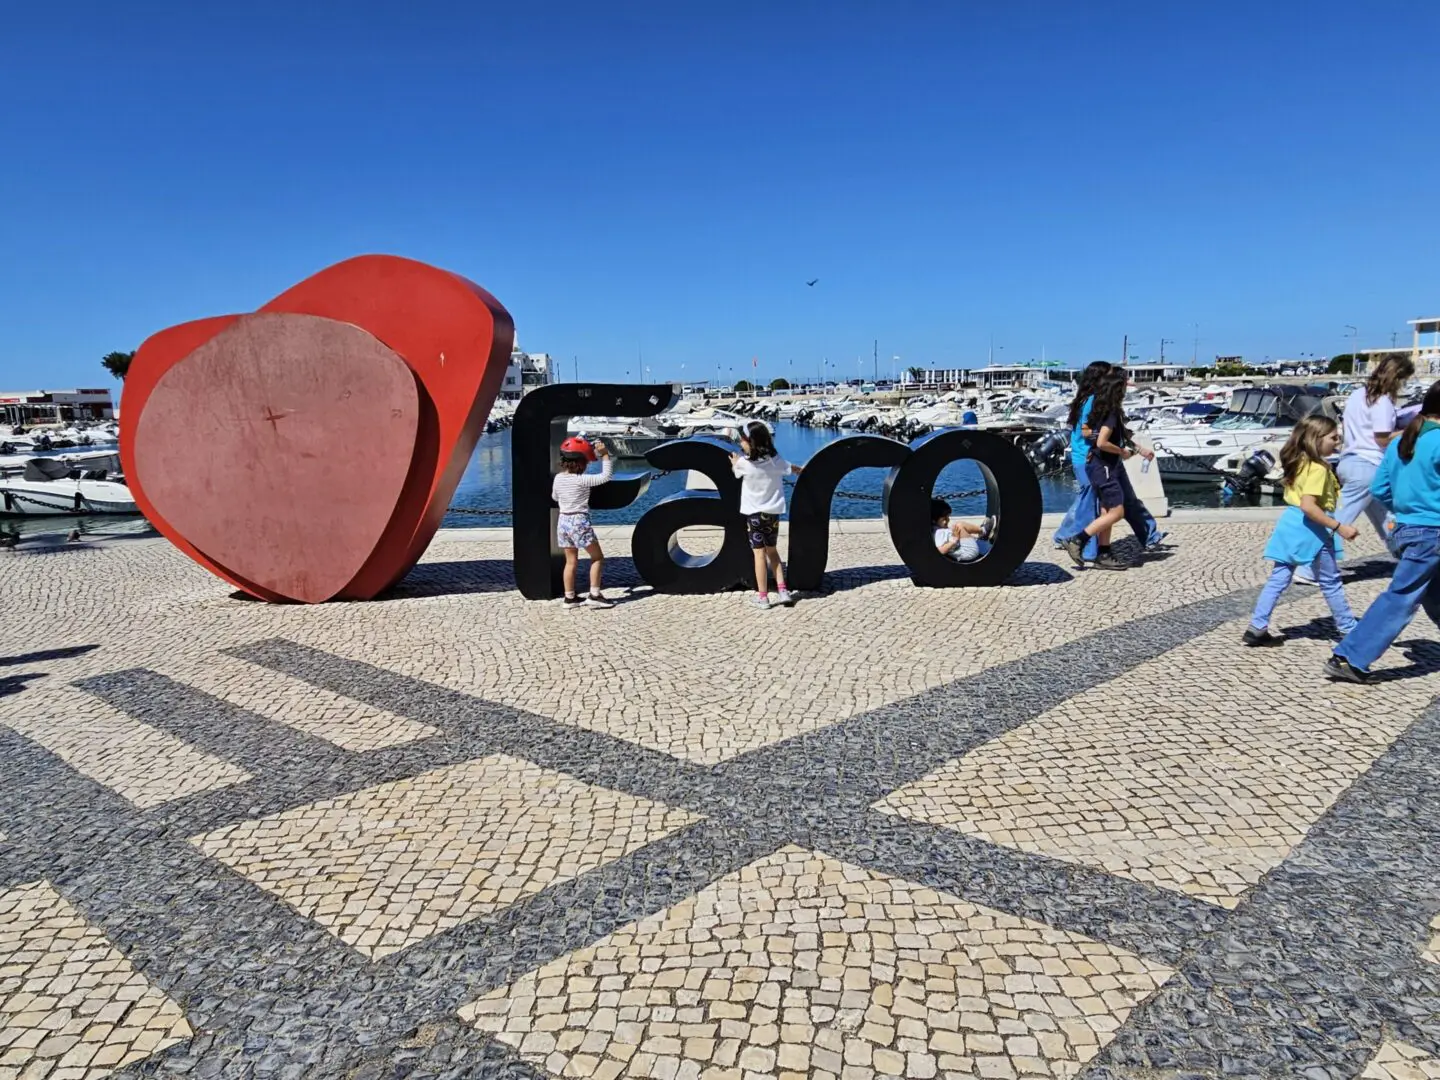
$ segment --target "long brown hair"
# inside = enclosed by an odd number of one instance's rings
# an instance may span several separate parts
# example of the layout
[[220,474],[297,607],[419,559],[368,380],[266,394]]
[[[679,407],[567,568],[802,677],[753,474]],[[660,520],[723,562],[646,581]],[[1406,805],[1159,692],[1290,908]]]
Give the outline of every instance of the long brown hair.
[[1401,460],[1408,464],[1413,458],[1416,443],[1426,419],[1440,417],[1440,380],[1429,386],[1419,411],[1409,422],[1401,435],[1397,452]]
[[1111,370],[1100,377],[1095,391],[1094,402],[1090,415],[1089,424],[1097,433],[1107,417],[1114,415],[1118,423],[1118,429],[1112,432],[1111,441],[1118,446],[1124,446],[1129,437],[1123,406],[1124,398],[1128,388],[1128,373],[1125,369],[1112,366]]
[[1083,371],[1078,379],[1075,394],[1069,409],[1068,425],[1072,430],[1079,424],[1081,412],[1085,402],[1093,396],[1103,376],[1110,372],[1112,365],[1103,361],[1096,361],[1089,364]]
[[1366,403],[1371,406],[1382,397],[1395,398],[1403,385],[1414,373],[1414,364],[1409,356],[1392,354],[1384,357],[1369,376],[1366,383]]
[[1338,426],[1334,420],[1319,413],[1314,413],[1300,420],[1293,429],[1280,455],[1284,485],[1289,486],[1294,484],[1302,468],[1311,461],[1328,467],[1320,444],[1322,440],[1335,432]]

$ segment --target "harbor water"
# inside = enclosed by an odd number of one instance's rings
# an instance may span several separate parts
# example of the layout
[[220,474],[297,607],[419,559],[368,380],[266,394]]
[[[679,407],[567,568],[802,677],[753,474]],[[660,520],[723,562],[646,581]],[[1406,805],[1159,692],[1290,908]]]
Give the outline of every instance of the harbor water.
[[[453,498],[451,511],[442,522],[446,528],[509,526],[512,501],[511,431],[507,429],[482,436]],[[140,517],[92,516],[88,517],[46,516],[0,518],[0,532],[21,537],[67,533],[77,528],[85,539],[152,534],[147,523]],[[833,518],[879,517],[886,469],[856,469],[843,480],[832,507]],[[778,449],[790,462],[803,465],[815,452],[842,435],[830,429],[804,427],[783,421],[773,425]],[[684,489],[684,474],[654,476],[645,494],[628,508],[596,513],[596,521],[603,524],[631,524],[659,500]],[[1220,506],[1220,485],[1169,484],[1165,492],[1173,508],[1199,508]],[[959,461],[943,471],[934,489],[941,495],[974,491],[985,486],[977,465]],[[1068,469],[1040,477],[1045,512],[1064,512],[1075,492],[1074,480]],[[949,499],[957,516],[982,517],[987,511],[984,494]],[[618,471],[644,471],[644,462],[622,461]]]
[[[444,525],[448,527],[480,527],[510,524],[511,489],[510,433],[508,429],[483,436],[458,487]],[[855,470],[842,481],[832,507],[832,518],[879,517],[886,469]],[[830,429],[805,427],[783,421],[773,424],[778,451],[792,463],[803,465],[815,452],[844,434]],[[686,478],[683,474],[656,475],[645,494],[630,506],[615,511],[595,512],[597,524],[631,524],[660,499],[683,490]],[[964,461],[949,465],[941,474],[934,491],[941,495],[983,489],[984,482],[978,466]],[[1167,485],[1166,494],[1172,508],[1219,507],[1220,484]],[[1040,479],[1045,512],[1065,512],[1074,496],[1075,482],[1068,468]],[[982,517],[987,511],[984,494],[949,499],[957,516]],[[619,462],[619,471],[643,471],[643,462]]]

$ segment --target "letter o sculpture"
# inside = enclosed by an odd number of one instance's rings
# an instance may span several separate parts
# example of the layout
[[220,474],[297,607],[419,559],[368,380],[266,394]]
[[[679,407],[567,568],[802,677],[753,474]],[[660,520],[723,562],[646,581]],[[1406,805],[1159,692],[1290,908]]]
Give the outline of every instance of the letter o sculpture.
[[[1024,563],[1039,536],[1043,507],[1041,489],[1031,462],[1017,446],[995,433],[962,429],[943,429],[910,444],[911,455],[888,475],[885,486],[885,515],[891,540],[917,586],[937,587],[994,586],[1002,583]],[[939,552],[934,542],[930,511],[933,487],[943,467],[957,460],[973,460],[983,468],[991,503],[998,503],[997,524],[989,552],[973,562],[958,562]]]

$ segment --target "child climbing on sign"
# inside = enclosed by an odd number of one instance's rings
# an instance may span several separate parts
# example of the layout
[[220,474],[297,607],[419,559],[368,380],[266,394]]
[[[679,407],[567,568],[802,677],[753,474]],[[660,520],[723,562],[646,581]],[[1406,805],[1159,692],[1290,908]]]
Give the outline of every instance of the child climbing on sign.
[[753,601],[755,606],[767,610],[771,605],[768,589],[768,573],[773,571],[777,590],[776,604],[792,606],[795,600],[786,587],[784,571],[777,549],[779,517],[786,509],[783,479],[789,474],[800,475],[802,467],[790,465],[776,450],[770,430],[761,422],[753,421],[744,426],[739,435],[743,456],[731,454],[733,474],[741,480],[741,514],[745,516],[754,562],[757,591]]
[[1274,561],[1274,568],[1258,599],[1250,623],[1241,640],[1248,646],[1278,646],[1285,640],[1268,628],[1276,604],[1300,567],[1311,567],[1316,581],[1329,604],[1341,637],[1348,635],[1358,622],[1348,606],[1340,581],[1337,563],[1342,549],[1336,538],[1351,540],[1358,536],[1355,526],[1339,522],[1334,515],[1340,492],[1339,480],[1326,461],[1340,448],[1340,433],[1336,422],[1322,415],[1311,415],[1297,423],[1281,452],[1286,508],[1279,518],[1264,551],[1264,558]]
[[[552,495],[559,509],[556,540],[564,553],[565,561],[563,576],[565,594],[564,603],[567,608],[577,608],[581,605],[598,608],[611,608],[614,604],[603,595],[602,582],[604,556],[590,520],[590,491],[595,487],[610,482],[613,470],[613,462],[605,445],[597,440],[594,447],[584,438],[570,437],[561,444],[560,469],[552,482]],[[579,551],[583,547],[590,559],[590,588],[588,597],[578,597],[576,587]],[[587,465],[597,460],[597,453],[603,464],[600,474],[586,474]]]

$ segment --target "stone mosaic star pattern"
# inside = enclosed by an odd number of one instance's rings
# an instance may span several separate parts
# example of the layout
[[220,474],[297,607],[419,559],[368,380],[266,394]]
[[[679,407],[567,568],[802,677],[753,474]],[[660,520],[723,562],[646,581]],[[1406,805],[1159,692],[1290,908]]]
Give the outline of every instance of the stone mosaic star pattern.
[[87,1080],[146,1057],[193,1034],[178,1006],[149,982],[49,884],[42,880],[0,893],[0,1080]]
[[[1026,851],[1081,862],[1231,908],[1266,872],[1281,862],[1319,816],[1377,759],[1440,688],[1440,672],[1363,688],[1326,684],[1311,675],[1311,692],[1298,695],[1286,672],[1317,673],[1331,645],[1327,640],[1298,638],[1284,645],[1283,668],[1277,670],[1277,650],[1235,648],[1245,623],[1225,625],[1075,698],[885,798],[875,808]],[[1286,611],[1285,626],[1326,610],[1316,597]],[[1176,672],[1205,672],[1176,694]],[[1416,625],[1405,636],[1435,638],[1435,629]],[[1393,653],[1377,670],[1407,661]]]
[[698,820],[696,815],[632,796],[589,786],[564,775],[501,754],[303,806],[282,814],[234,825],[191,840],[193,844],[326,928],[367,957],[381,958],[434,934],[611,861],[652,840]]
[[1377,1054],[1360,1075],[1361,1080],[1440,1080],[1440,1058],[1403,1043],[1387,1040],[1380,1048]]
[[840,1077],[901,1076],[1070,1077],[1104,1045],[1134,1007],[1173,974],[1170,969],[1117,948],[972,904],[953,896],[795,847],[788,847],[714,883],[694,897],[557,960],[461,1009],[461,1017],[518,1049],[522,1056],[557,1076],[646,1077],[709,1080],[762,1076]]
[[[2,552],[7,607],[0,638],[0,896],[47,879],[157,994],[165,987],[198,1030],[119,1066],[123,1076],[303,1076],[306,1080],[575,1073],[817,1077],[828,1063],[840,1080],[882,1072],[942,1076],[1076,1074],[1106,1080],[1188,1077],[1414,1075],[1440,1051],[1440,931],[1424,924],[1440,909],[1440,706],[1430,705],[1440,649],[1422,617],[1381,665],[1391,679],[1373,688],[1324,685],[1312,677],[1325,648],[1320,599],[1292,589],[1276,623],[1293,637],[1282,651],[1241,650],[1238,623],[1194,644],[1245,613],[1264,574],[1265,521],[1176,525],[1177,550],[1123,575],[1071,574],[1043,539],[1012,585],[962,594],[911,587],[884,536],[842,522],[832,536],[832,591],[786,611],[752,612],[743,596],[667,597],[636,589],[624,541],[605,534],[614,611],[566,612],[515,593],[508,541],[490,532],[443,535],[395,596],[376,604],[274,607],[246,602],[163,543],[121,542]],[[1167,756],[1185,729],[1214,759],[1284,752],[1307,728],[1282,715],[1238,730],[1216,721],[1284,680],[1320,714],[1347,716],[1297,761],[1293,805],[1250,790],[1257,845],[1234,845],[1235,772],[1216,767],[1184,791],[1199,839],[1223,838],[1204,864],[1186,869],[1139,822],[1143,868],[1179,868],[1168,889],[1098,860],[987,840],[867,807],[961,757],[990,753],[1011,732],[1065,715],[1061,704],[1153,690],[1141,710],[1111,709],[1133,737],[1154,709],[1168,715],[1158,736],[1117,747],[1120,777],[1140,781],[1195,762]],[[853,947],[819,937],[813,970],[797,967],[798,933],[750,932],[747,917],[778,921],[780,877],[745,892],[776,909],[715,913],[717,889],[740,895],[740,868],[781,857],[844,868],[842,894],[824,901],[794,884],[792,906],[832,904]],[[981,971],[969,1028],[946,952],[921,946],[949,932]],[[915,939],[900,942],[891,894],[923,891],[949,930],[914,917]],[[604,1047],[568,1022],[633,988]],[[110,1071],[115,1048],[59,1069],[74,1048],[21,1068],[68,1077]],[[567,784],[550,809],[506,809],[537,797],[522,768]],[[687,1019],[696,997],[717,1012],[713,1036]],[[1098,774],[1089,774],[1085,813],[1108,814]],[[1373,580],[1346,585],[1357,611],[1379,590]],[[744,653],[784,660],[751,679]],[[229,845],[229,867],[184,839]],[[1353,718],[1365,707],[1385,730],[1356,734]],[[1053,1011],[1019,1007],[1024,988],[1022,976]],[[496,761],[482,780],[435,775]],[[706,980],[735,953],[728,991]],[[542,990],[532,1006],[517,1006],[516,986]],[[1202,903],[1177,885],[1216,889]],[[484,1019],[518,1028],[496,1039]]]

